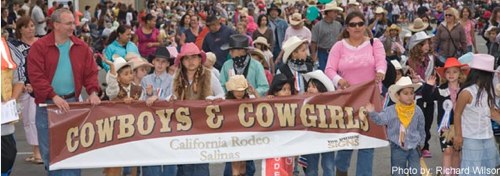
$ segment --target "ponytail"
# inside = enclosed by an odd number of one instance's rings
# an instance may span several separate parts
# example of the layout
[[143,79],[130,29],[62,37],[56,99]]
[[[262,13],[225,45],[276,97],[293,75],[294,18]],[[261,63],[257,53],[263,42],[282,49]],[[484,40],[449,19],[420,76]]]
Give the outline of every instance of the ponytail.
[[106,45],[109,45],[117,39],[119,34],[123,34],[124,33],[128,30],[132,28],[128,25],[120,25],[119,27],[110,34],[107,40]]

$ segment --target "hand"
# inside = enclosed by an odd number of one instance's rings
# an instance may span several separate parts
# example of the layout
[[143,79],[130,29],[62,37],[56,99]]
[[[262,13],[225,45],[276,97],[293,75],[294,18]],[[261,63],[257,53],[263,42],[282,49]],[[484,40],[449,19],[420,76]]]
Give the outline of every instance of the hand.
[[248,89],[248,93],[253,95],[257,97],[258,97],[258,94],[254,87],[249,84],[247,85],[249,85]]
[[158,98],[157,96],[151,96],[153,97],[149,97],[146,101],[146,105],[148,106],[152,106],[153,104]]
[[101,57],[103,62],[109,65],[111,66],[109,67],[114,66],[112,61],[111,61],[104,55],[102,55],[100,54]]
[[134,99],[130,97],[126,97],[128,98],[124,98],[124,100],[123,100],[125,104],[131,104]]
[[101,103],[101,99],[99,97],[96,92],[93,92],[89,97],[87,100],[88,101],[93,105],[99,105]]
[[365,109],[369,112],[374,112],[375,110],[375,108],[373,104],[369,103],[365,105]]
[[338,84],[340,89],[345,89],[351,86],[349,84],[346,80],[342,79],[340,80],[339,80]]
[[425,82],[429,85],[434,86],[436,85],[436,79],[437,79],[435,75],[431,75],[427,80],[427,82]]
[[317,54],[312,54],[311,58],[313,62],[316,62],[317,60]]
[[151,85],[147,85],[146,92],[148,96],[151,96],[153,93],[153,86]]
[[33,88],[32,88],[31,84],[26,84],[25,87],[25,91],[29,93],[32,93],[33,92]]
[[153,47],[153,43],[149,42],[151,43],[147,43],[147,47],[149,48]]
[[455,135],[455,137],[453,139],[453,147],[455,150],[456,151],[461,151],[462,149],[463,141],[463,137],[461,136]]
[[500,113],[498,109],[494,108],[490,108],[491,119],[499,123],[500,123]]
[[52,99],[55,105],[59,107],[59,109],[65,112],[68,112],[70,109],[69,105],[66,101],[66,100],[63,99],[59,96],[57,95],[52,98]]
[[271,99],[269,98],[274,98],[274,95],[267,95],[267,98]]
[[376,73],[376,83],[378,83],[382,82],[385,78],[385,74],[381,73]]

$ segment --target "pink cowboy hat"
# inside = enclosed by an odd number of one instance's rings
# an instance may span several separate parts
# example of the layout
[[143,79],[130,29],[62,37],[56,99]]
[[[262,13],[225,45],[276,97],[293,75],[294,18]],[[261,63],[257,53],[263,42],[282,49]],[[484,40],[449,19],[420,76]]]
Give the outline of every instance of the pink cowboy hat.
[[470,64],[469,62],[469,67],[473,69],[476,69],[489,72],[497,72],[494,67],[495,58],[493,56],[486,54],[475,54],[473,55],[473,59]]
[[184,56],[199,55],[201,56],[201,60],[202,64],[205,63],[206,59],[206,55],[205,52],[201,51],[194,43],[187,43],[181,47],[181,51],[177,56],[174,63],[175,65],[179,66],[181,62],[181,60]]

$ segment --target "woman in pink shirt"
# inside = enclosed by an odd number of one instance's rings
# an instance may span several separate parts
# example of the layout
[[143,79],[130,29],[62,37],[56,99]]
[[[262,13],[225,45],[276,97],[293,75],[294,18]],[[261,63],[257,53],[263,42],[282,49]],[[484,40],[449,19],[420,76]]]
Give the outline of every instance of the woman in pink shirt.
[[[330,51],[325,71],[326,75],[331,79],[338,89],[345,89],[350,86],[373,80],[376,80],[379,84],[384,79],[387,66],[385,50],[381,41],[377,39],[371,39],[366,36],[366,28],[364,16],[361,12],[355,11],[348,14],[346,18],[346,27],[341,34],[343,39],[337,42]],[[372,175],[373,153],[374,149],[359,149],[356,170],[357,175]],[[349,167],[352,150],[343,150],[338,152],[335,162],[337,166],[337,175],[341,176],[346,175]]]
[[477,46],[476,48],[475,32],[474,27],[475,29],[475,23],[471,20],[472,16],[472,14],[469,8],[464,6],[460,13],[460,22],[464,28],[466,36],[467,46],[467,52],[473,52],[473,48],[474,49],[474,53],[478,53]]
[[161,37],[159,37],[159,30],[155,27],[156,25],[156,17],[150,14],[148,14],[143,18],[144,24],[144,25],[136,30],[135,34],[134,42],[138,44],[138,48],[141,56],[145,58],[147,58],[151,55],[152,55],[156,52],[156,48],[162,44],[163,42]]

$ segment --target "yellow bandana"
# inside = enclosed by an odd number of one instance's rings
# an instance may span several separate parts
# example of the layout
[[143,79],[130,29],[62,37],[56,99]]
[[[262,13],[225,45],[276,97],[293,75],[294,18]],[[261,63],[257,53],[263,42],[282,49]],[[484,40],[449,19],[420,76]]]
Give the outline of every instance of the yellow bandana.
[[413,103],[410,105],[405,105],[401,103],[396,103],[395,108],[399,119],[402,125],[407,129],[413,117],[415,110],[415,103]]

